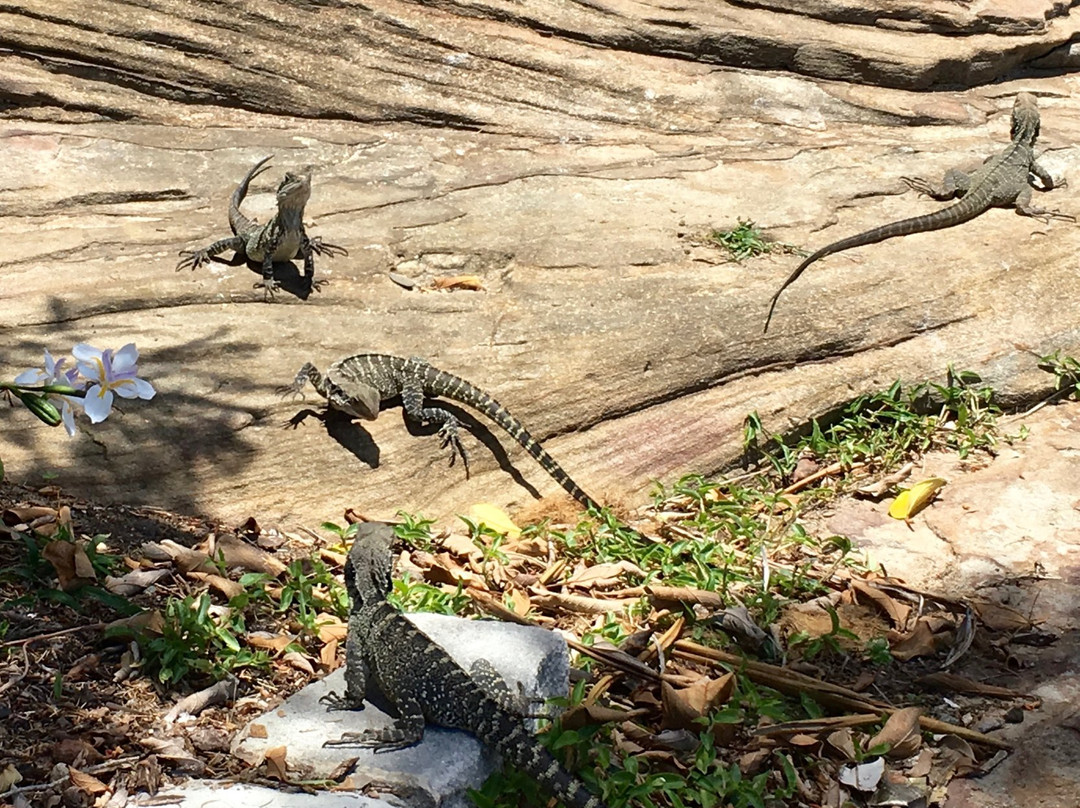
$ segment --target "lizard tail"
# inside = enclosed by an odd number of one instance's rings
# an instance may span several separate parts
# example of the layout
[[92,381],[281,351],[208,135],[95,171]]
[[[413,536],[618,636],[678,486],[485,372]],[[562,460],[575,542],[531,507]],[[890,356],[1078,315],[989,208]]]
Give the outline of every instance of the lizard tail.
[[529,774],[543,787],[553,794],[569,808],[606,808],[601,798],[589,792],[581,780],[573,776],[519,723],[515,723],[511,726],[500,727],[499,738],[482,738],[505,757],[510,758],[512,763]]
[[273,158],[273,154],[264,158],[255,164],[235,189],[231,198],[229,212],[229,223],[234,234],[239,234],[251,229],[253,222],[245,217],[239,210],[239,206],[246,196],[251,181],[269,167],[264,165]]
[[530,454],[560,485],[565,491],[586,508],[601,509],[599,503],[584,491],[528,431],[520,421],[490,395],[461,378],[432,368],[433,373],[442,377],[435,386],[442,395],[478,410],[500,426]]
[[984,201],[976,201],[972,196],[965,196],[955,203],[932,212],[894,222],[832,243],[818,250],[805,259],[784,282],[771,299],[768,313],[762,333],[766,333],[779,298],[783,291],[796,280],[812,264],[822,258],[845,250],[877,243],[895,237],[947,228],[969,221],[984,212],[988,208]]

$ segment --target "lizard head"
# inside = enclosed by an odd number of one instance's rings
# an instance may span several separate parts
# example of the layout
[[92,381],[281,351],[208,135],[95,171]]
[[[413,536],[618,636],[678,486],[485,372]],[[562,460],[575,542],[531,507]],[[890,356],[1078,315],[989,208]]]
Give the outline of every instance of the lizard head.
[[309,199],[311,187],[310,183],[311,177],[310,173],[302,173],[286,172],[277,189],[276,195],[279,208],[283,207],[296,208],[303,208]]
[[1035,96],[1029,93],[1021,92],[1016,97],[1012,111],[1011,138],[1014,142],[1022,142],[1030,146],[1034,146],[1040,131],[1040,117]]
[[370,605],[385,598],[392,588],[391,576],[393,563],[391,553],[392,548],[397,539],[392,526],[381,522],[367,522],[360,524],[349,553],[346,571],[346,582],[350,597],[354,604]]

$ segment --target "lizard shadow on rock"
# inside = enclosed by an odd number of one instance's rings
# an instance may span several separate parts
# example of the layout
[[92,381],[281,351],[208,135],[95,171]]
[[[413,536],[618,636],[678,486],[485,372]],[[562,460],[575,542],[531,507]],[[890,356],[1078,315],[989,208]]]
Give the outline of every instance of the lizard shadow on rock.
[[[317,282],[302,274],[293,261],[275,261],[273,265],[273,277],[279,284],[277,290],[289,293],[301,300],[307,300],[313,290],[317,290],[319,285],[326,282],[324,278]],[[245,265],[262,280],[262,266],[261,262],[248,259],[243,253],[233,255],[229,260],[218,256],[211,257],[212,261],[234,267]]]
[[[314,416],[321,420],[328,435],[344,448],[372,469],[379,467],[380,450],[368,431],[348,414],[332,408],[318,412],[306,407],[291,418],[288,424],[297,425],[309,416]],[[442,399],[437,399],[437,406],[450,412],[458,419],[467,432],[489,450],[501,469],[532,496],[539,499],[542,495],[521,473],[512,463],[505,448],[489,427],[470,412]],[[409,434],[418,437],[430,438],[438,434],[439,424],[422,425],[401,415],[402,420]],[[395,409],[402,414],[400,395],[381,402],[380,413]],[[438,441],[433,441],[433,451],[439,452]],[[425,399],[425,406],[431,406],[432,401]]]
[[[424,407],[436,406],[449,412],[455,416],[468,433],[490,451],[500,468],[535,499],[541,499],[541,494],[521,473],[512,463],[504,446],[486,423],[475,416],[472,412],[442,398],[433,400],[425,398]],[[407,418],[403,418],[407,429],[411,435],[422,436],[437,435],[440,425],[434,424],[423,426]],[[401,397],[396,397],[383,403],[383,409],[396,407],[401,408]],[[456,468],[461,463],[455,463]]]

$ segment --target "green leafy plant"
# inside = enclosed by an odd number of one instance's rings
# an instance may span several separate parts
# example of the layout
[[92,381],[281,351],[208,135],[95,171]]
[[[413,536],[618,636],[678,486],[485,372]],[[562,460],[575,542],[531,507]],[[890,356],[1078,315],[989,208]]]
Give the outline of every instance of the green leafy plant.
[[736,227],[725,230],[721,229],[713,229],[705,236],[709,242],[727,251],[732,260],[741,261],[764,254],[775,252],[790,254],[800,252],[794,245],[767,239],[754,221],[738,218]]
[[409,576],[393,580],[393,588],[387,600],[399,610],[406,612],[428,612],[451,615],[459,615],[466,611],[472,600],[464,591],[464,586],[459,583],[455,591],[451,593],[425,582],[413,581]]
[[1054,374],[1056,380],[1057,394],[1061,396],[1080,397],[1080,361],[1070,355],[1063,355],[1060,350],[1050,354],[1039,357],[1038,366],[1041,370]]
[[789,646],[792,650],[799,649],[804,660],[812,660],[825,652],[841,657],[847,655],[839,640],[859,641],[859,637],[853,632],[841,626],[839,616],[835,608],[827,605],[824,609],[830,617],[830,630],[824,634],[813,636],[801,631],[794,634],[789,640]]
[[205,675],[217,680],[232,670],[247,667],[266,667],[269,661],[265,652],[244,647],[238,637],[245,629],[243,616],[237,612],[225,610],[219,620],[210,615],[211,601],[206,593],[198,597],[170,598],[165,605],[160,636],[145,634],[139,638],[144,670],[166,684],[175,684],[193,673]]

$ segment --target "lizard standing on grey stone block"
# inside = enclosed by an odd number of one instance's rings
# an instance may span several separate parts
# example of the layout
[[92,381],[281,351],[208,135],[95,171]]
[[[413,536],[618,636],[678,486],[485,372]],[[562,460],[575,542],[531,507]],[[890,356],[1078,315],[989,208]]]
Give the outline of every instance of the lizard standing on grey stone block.
[[[357,418],[375,420],[382,402],[400,395],[406,416],[422,423],[439,423],[442,446],[451,448],[451,466],[460,455],[468,476],[467,456],[459,438],[459,420],[446,409],[422,407],[425,395],[432,397],[441,396],[474,408],[503,428],[574,498],[585,507],[600,510],[601,506],[581,489],[514,416],[488,394],[459,377],[436,369],[420,357],[407,358],[380,354],[359,354],[332,363],[324,377],[311,363],[306,363],[297,374],[293,384],[278,389],[284,395],[301,393],[308,380],[333,408]],[[295,419],[289,423],[295,427],[299,422]]]
[[[999,154],[987,159],[981,167],[969,175],[957,169],[951,169],[945,174],[941,188],[937,188],[925,179],[902,177],[903,181],[913,189],[941,201],[958,198],[958,202],[934,212],[890,223],[827,245],[806,258],[786,280],[772,298],[763,333],[767,330],[780,294],[813,263],[823,257],[848,249],[876,243],[890,238],[951,227],[973,219],[992,207],[1014,207],[1018,214],[1035,218],[1045,222],[1052,218],[1075,221],[1075,217],[1054,211],[1040,209],[1031,206],[1032,188],[1049,192],[1055,187],[1052,177],[1036,160],[1033,149],[1040,131],[1040,117],[1035,97],[1028,93],[1019,93],[1014,102],[1011,121],[1011,143]],[[1033,177],[1040,181],[1041,187],[1034,184]]]
[[254,284],[255,288],[264,287],[267,300],[271,299],[279,285],[273,276],[273,262],[289,261],[300,255],[304,261],[304,277],[316,291],[324,281],[314,281],[314,254],[332,256],[349,254],[343,247],[323,242],[319,236],[311,240],[307,235],[303,223],[303,213],[311,191],[311,173],[286,173],[276,191],[277,212],[267,223],[261,226],[241,214],[239,207],[246,195],[251,181],[269,167],[264,165],[273,157],[269,156],[256,163],[235,189],[230,201],[229,221],[233,236],[219,240],[204,249],[181,251],[182,260],[176,266],[177,271],[186,268],[194,270],[207,263],[214,256],[228,249],[252,261],[261,262],[263,280]]
[[569,773],[524,728],[522,718],[512,709],[509,689],[490,664],[478,659],[473,677],[458,665],[447,653],[385,600],[391,588],[393,528],[383,523],[362,523],[349,553],[344,574],[351,602],[346,649],[346,694],[342,697],[332,693],[323,698],[335,709],[362,709],[368,685],[373,683],[395,707],[400,716],[389,729],[344,734],[340,739],[327,741],[325,745],[354,745],[386,751],[412,746],[421,740],[426,722],[470,732],[512,764],[535,778],[542,787],[572,808],[604,808],[601,799],[589,793],[584,784]]

